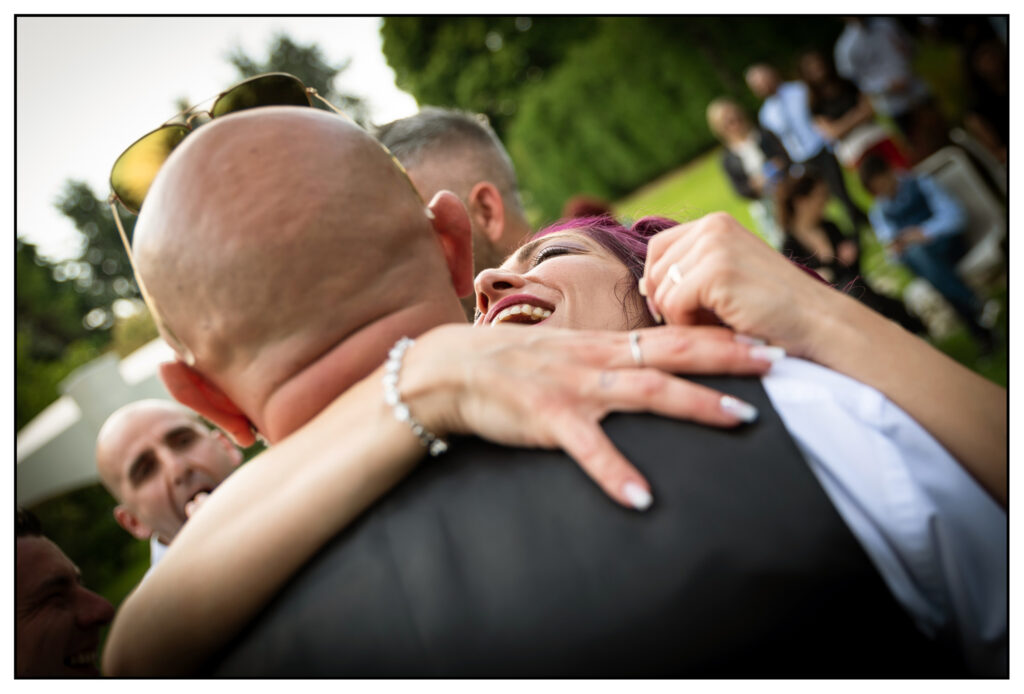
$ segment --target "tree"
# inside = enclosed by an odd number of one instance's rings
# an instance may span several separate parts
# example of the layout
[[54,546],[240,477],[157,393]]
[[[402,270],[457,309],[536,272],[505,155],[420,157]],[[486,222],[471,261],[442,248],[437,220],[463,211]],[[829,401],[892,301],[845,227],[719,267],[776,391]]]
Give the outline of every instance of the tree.
[[[273,38],[266,60],[260,62],[245,54],[240,47],[235,47],[226,58],[236,67],[242,79],[269,72],[285,72],[297,76],[308,86],[316,88],[321,96],[338,106],[357,122],[363,125],[367,122],[367,108],[365,100],[358,96],[336,90],[333,84],[335,78],[349,66],[350,58],[335,66],[327,62],[319,46],[315,44],[300,45],[284,34],[278,34]],[[325,107],[314,99],[314,106]]]
[[590,36],[598,26],[597,19],[585,17],[485,17],[386,17],[382,23],[383,51],[388,63],[396,73],[396,84],[414,96],[420,104],[456,107],[486,114],[500,137],[518,111],[520,90],[543,80],[548,70],[560,63],[572,46]]

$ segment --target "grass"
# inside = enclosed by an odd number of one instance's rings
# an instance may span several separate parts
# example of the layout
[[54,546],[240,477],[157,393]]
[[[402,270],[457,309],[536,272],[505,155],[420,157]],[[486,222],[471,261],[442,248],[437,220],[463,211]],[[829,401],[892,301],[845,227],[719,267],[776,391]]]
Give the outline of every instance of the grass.
[[[646,215],[662,215],[682,222],[691,220],[713,211],[725,211],[760,236],[749,211],[747,201],[733,192],[720,165],[720,149],[715,149],[681,168],[643,187],[614,205],[616,213],[627,218],[636,219]],[[996,329],[996,349],[990,355],[982,355],[966,328],[962,327],[946,337],[928,340],[937,348],[964,365],[1005,388],[1008,378],[1008,320],[1007,309],[1008,293],[1004,285],[986,288],[988,296],[1000,302],[1001,310]],[[862,234],[863,268],[867,279],[873,283],[883,278],[901,291],[914,277],[907,269],[888,260],[881,246],[871,233]],[[847,171],[846,183],[853,199],[864,209],[870,208],[871,198],[854,175]],[[833,199],[825,215],[836,220],[849,231],[853,227],[838,201]]]

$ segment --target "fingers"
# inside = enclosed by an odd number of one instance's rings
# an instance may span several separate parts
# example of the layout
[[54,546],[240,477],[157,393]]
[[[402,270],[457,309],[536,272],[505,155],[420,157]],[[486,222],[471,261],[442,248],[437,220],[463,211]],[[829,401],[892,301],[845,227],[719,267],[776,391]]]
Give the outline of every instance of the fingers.
[[759,416],[755,407],[708,387],[696,384],[653,369],[634,369],[602,372],[599,377],[595,397],[600,398],[604,411],[643,411],[718,427],[732,427],[744,422],[752,422]]
[[677,373],[704,374],[758,375],[766,373],[772,363],[786,354],[781,348],[765,346],[761,341],[742,336],[725,327],[700,326],[660,326],[636,331],[641,362],[635,361],[627,333],[603,334],[601,349],[590,349],[580,354],[581,361],[595,368],[628,368],[642,366]]
[[625,507],[643,511],[650,507],[653,501],[649,484],[639,471],[622,456],[596,422],[574,417],[568,417],[560,423],[558,441],[563,450],[575,460],[589,477],[595,481],[611,499]]

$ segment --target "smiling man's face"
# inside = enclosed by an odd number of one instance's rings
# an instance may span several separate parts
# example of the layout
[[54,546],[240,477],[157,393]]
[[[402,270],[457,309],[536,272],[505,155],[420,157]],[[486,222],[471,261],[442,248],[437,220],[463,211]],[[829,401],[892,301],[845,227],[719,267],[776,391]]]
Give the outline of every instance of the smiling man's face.
[[220,432],[212,432],[174,404],[148,401],[124,408],[113,415],[101,430],[96,452],[99,471],[107,487],[120,503],[114,512],[116,521],[136,538],[145,539],[155,534],[164,543],[170,543],[186,520],[185,506],[200,492],[210,492],[226,478],[240,462],[241,454]]
[[83,587],[78,569],[53,542],[43,536],[27,536],[16,539],[16,658],[16,677],[54,677],[97,676],[96,659],[101,627],[110,622],[113,616],[113,609],[109,601]]

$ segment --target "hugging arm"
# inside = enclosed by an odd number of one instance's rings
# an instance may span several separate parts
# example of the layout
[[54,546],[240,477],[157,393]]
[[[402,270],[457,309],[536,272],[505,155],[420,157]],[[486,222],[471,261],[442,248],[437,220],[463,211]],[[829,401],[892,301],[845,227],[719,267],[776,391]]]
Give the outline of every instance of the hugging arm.
[[[303,427],[242,467],[220,486],[185,525],[163,559],[122,606],[111,629],[104,654],[104,672],[120,676],[190,673],[198,668],[234,637],[318,549],[411,471],[424,453],[408,424],[396,420],[382,393],[383,366],[348,390]],[[425,428],[440,435],[475,433],[502,444],[565,449],[613,499],[626,506],[637,502],[627,483],[649,494],[647,483],[606,437],[598,423],[610,411],[649,411],[717,426],[734,426],[740,419],[721,408],[721,394],[661,372],[762,374],[770,363],[750,356],[750,346],[733,341],[732,332],[721,328],[655,328],[642,332],[643,358],[649,368],[637,368],[632,358],[627,334],[502,327],[480,330],[467,326],[443,326],[423,335],[407,353],[399,376],[402,398]]]
[[[695,322],[701,309],[710,310],[734,329],[784,347],[788,354],[814,361],[878,389],[926,428],[1004,508],[1007,502],[1008,434],[1007,391],[969,370],[910,333],[841,292],[814,280],[724,213],[717,213],[666,231],[651,240],[643,282],[653,304],[669,323],[686,325]],[[683,281],[675,283],[668,276],[669,268],[675,264]]]

